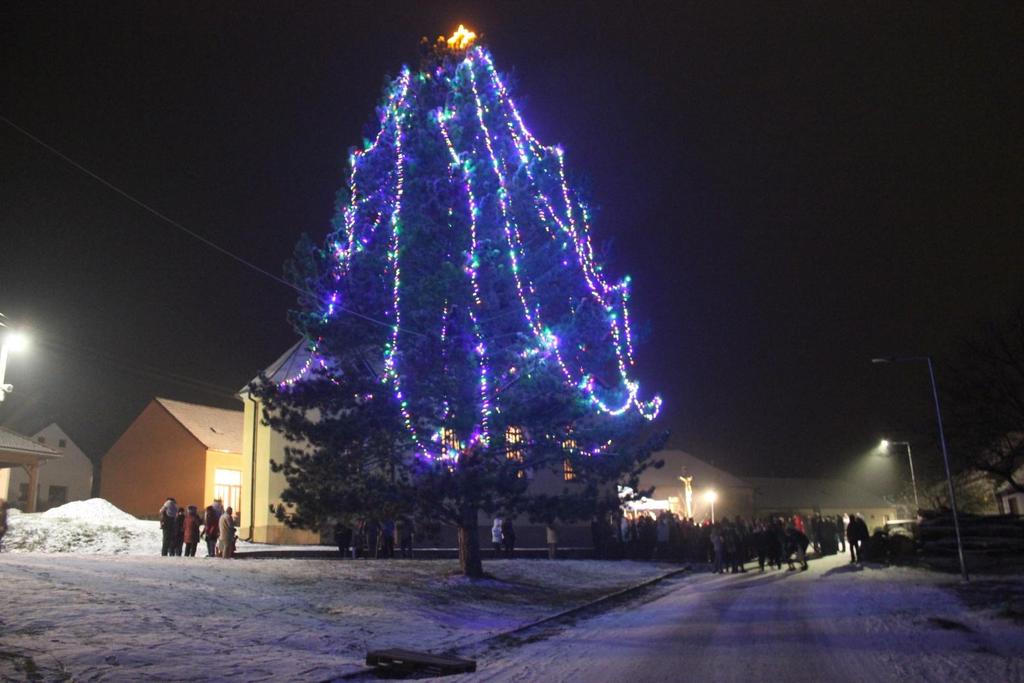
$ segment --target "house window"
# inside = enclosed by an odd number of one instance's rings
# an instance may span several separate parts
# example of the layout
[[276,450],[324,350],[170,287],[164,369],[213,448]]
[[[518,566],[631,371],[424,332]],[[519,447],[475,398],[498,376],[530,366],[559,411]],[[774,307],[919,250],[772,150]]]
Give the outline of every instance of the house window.
[[40,435],[38,436],[37,437],[37,442],[41,444],[45,444],[46,440],[45,436]]
[[66,440],[64,439],[59,439],[58,442],[58,447],[61,448],[66,448],[67,444]]
[[60,486],[50,485],[48,491],[48,499],[47,503],[49,507],[54,507],[65,504],[67,502],[68,494],[68,488],[65,486]]
[[575,481],[577,477],[571,458],[573,454],[577,452],[578,448],[577,442],[570,434],[562,442],[562,448],[567,456],[563,462],[563,479],[566,481]]
[[[506,444],[506,455],[508,460],[520,463],[524,463],[524,458],[525,436],[522,428],[517,426],[509,426],[506,430],[505,438]],[[523,478],[527,475],[521,467],[517,472],[517,478]]]
[[234,512],[240,511],[241,485],[241,471],[225,469],[215,469],[214,476],[214,497],[221,499],[226,507],[231,507]]
[[454,459],[458,456],[459,446],[457,436],[455,430],[449,427],[445,427],[441,431],[442,458]]
[[18,497],[19,503],[23,508],[27,504],[28,500],[28,495],[29,487],[28,483],[19,483]]

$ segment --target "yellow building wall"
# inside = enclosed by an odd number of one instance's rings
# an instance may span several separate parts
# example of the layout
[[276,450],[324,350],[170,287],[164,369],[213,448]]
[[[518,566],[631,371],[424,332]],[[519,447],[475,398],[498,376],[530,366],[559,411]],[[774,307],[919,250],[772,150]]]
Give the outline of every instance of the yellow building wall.
[[[243,452],[241,456],[242,482],[242,505],[244,512],[240,520],[239,536],[243,539],[250,539],[258,543],[297,545],[320,544],[320,533],[299,529],[292,529],[277,520],[270,508],[281,504],[281,494],[287,485],[285,475],[271,471],[270,460],[283,461],[287,440],[261,421],[261,404],[246,397],[244,407]],[[252,480],[255,473],[255,486]]]
[[[243,459],[241,454],[214,450],[206,450],[206,457],[203,504],[199,507],[200,511],[207,505],[211,504],[215,496],[215,470],[222,469],[242,471],[243,467]],[[241,504],[240,509],[232,511],[239,514],[246,514],[245,508],[247,501],[244,494],[245,488],[244,475],[243,473]],[[228,501],[224,501],[224,506],[229,505]]]

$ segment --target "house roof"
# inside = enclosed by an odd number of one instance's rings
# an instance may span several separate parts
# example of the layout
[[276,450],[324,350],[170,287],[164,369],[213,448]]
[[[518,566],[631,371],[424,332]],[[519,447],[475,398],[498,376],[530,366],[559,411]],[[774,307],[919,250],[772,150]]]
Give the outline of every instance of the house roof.
[[[298,376],[303,372],[311,358],[312,354],[309,342],[305,339],[300,339],[264,370],[262,374],[266,376],[271,383],[278,383]],[[248,384],[238,391],[239,395],[243,397],[248,394]],[[258,380],[255,376],[252,381]]]
[[700,488],[712,487],[723,488],[751,488],[747,482],[694,456],[687,452],[679,450],[664,450],[654,453],[652,460],[664,460],[664,465],[659,469],[648,468],[641,476],[640,481],[642,487],[655,486],[654,496],[658,498],[675,494],[671,492],[682,488],[679,476],[693,476],[693,486]]
[[55,450],[38,443],[31,438],[5,428],[0,427],[0,452],[9,452],[33,455],[44,458],[58,458],[62,455]]
[[203,444],[209,449],[213,450],[242,453],[243,411],[218,408],[209,406],[159,398],[154,399]]
[[837,479],[802,478],[766,478],[750,477],[746,479],[754,488],[754,504],[756,509],[792,509],[839,508],[853,512],[863,509],[892,507],[892,505],[879,496],[845,480]]

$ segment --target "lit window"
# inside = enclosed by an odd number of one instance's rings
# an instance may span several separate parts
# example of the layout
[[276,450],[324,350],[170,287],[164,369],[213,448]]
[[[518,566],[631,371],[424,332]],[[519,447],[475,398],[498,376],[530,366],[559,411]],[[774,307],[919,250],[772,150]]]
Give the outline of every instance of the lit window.
[[441,435],[442,457],[449,459],[454,459],[458,456],[459,446],[457,436],[453,428],[446,427],[441,430]]
[[[513,426],[507,427],[505,436],[507,460],[514,461],[520,463],[524,463],[524,450],[525,440],[524,433],[521,427]],[[523,478],[527,475],[523,469],[519,469],[517,473],[517,478]]]
[[577,476],[574,469],[572,462],[569,458],[565,458],[563,462],[563,477],[565,481],[572,481],[576,480]]
[[225,507],[231,507],[234,512],[238,512],[240,508],[241,488],[241,471],[225,469],[215,469],[214,476],[214,497],[221,499]]
[[574,481],[577,477],[571,458],[571,456],[577,452],[578,448],[577,441],[572,437],[570,433],[562,442],[562,449],[567,455],[563,462],[563,479],[566,481]]

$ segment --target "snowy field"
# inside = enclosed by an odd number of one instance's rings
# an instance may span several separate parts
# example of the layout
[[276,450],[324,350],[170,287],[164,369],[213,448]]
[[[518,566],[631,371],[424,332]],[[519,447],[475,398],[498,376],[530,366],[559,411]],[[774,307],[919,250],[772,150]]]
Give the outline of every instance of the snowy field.
[[34,671],[44,680],[158,680],[323,681],[361,668],[368,648],[401,647],[436,651],[469,644],[676,569],[672,566],[643,563],[521,560],[484,562],[493,579],[473,583],[457,575],[454,560],[229,560],[159,556],[159,530],[154,522],[141,522],[96,499],[35,515],[14,515],[0,565],[0,680],[27,680]]

